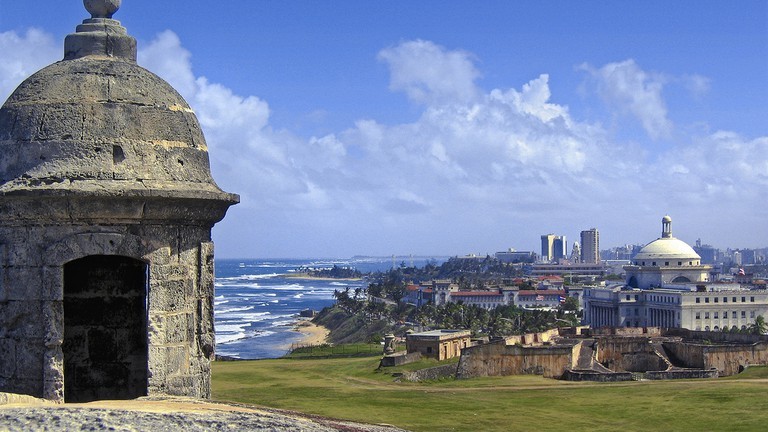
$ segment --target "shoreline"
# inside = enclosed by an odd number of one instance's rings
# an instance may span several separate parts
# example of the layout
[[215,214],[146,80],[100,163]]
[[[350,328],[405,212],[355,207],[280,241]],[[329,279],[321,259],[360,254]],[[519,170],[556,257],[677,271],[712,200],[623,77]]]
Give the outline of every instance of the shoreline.
[[330,332],[326,327],[313,323],[310,318],[300,318],[294,325],[292,331],[298,332],[301,336],[299,340],[283,344],[280,348],[289,351],[294,346],[300,346],[321,345],[329,342],[327,339]]

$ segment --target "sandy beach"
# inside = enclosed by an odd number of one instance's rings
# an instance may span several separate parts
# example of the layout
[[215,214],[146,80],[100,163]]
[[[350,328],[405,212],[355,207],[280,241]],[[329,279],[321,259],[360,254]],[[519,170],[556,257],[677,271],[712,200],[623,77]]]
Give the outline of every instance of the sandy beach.
[[294,331],[301,333],[301,339],[295,342],[286,344],[283,348],[287,350],[291,349],[291,345],[320,345],[326,343],[329,332],[328,328],[314,324],[307,317],[297,322],[294,327]]

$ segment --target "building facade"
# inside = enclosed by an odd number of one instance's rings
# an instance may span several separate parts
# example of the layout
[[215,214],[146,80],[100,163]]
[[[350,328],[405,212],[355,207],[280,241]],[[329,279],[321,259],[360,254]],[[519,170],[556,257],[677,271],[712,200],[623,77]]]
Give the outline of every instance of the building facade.
[[442,329],[416,333],[411,333],[406,335],[406,349],[408,353],[419,352],[423,357],[434,358],[440,361],[460,356],[461,350],[471,346],[470,330],[456,330]]
[[672,287],[653,290],[610,288],[590,288],[585,290],[584,321],[594,327],[678,327],[692,330],[717,331],[725,329],[731,330],[735,329],[744,330],[754,323],[757,316],[768,317],[768,290],[762,289],[757,290],[741,289],[738,285],[706,284],[704,289],[691,291],[688,287]]
[[567,258],[567,241],[565,236],[560,236],[552,234],[541,235],[541,260],[544,262],[555,262],[561,259]]
[[581,263],[595,264],[600,262],[599,237],[599,231],[595,228],[583,231],[580,234],[581,244],[580,242]]
[[497,252],[494,254],[495,258],[502,262],[509,263],[532,263],[536,261],[537,257],[535,252],[529,251],[515,251],[514,249],[510,249],[507,251]]
[[665,216],[662,220],[662,236],[641,249],[629,265],[625,266],[627,284],[610,287],[592,287],[584,290],[584,322],[594,327],[677,327],[695,330],[747,329],[758,316],[768,317],[768,290],[733,284],[712,283],[708,279],[711,266],[702,264],[699,256],[690,246],[672,236],[671,217]]

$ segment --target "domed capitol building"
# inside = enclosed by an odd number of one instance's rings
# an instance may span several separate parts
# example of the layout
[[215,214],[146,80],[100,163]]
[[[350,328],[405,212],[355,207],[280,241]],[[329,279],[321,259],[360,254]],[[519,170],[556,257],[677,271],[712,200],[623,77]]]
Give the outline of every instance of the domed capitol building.
[[584,322],[594,327],[676,327],[698,330],[744,329],[754,322],[757,316],[768,316],[768,291],[744,288],[738,283],[727,284],[711,282],[709,276],[712,266],[701,264],[701,258],[690,245],[672,236],[672,219],[665,215],[662,220],[662,236],[642,248],[633,258],[631,264],[623,267],[626,273],[625,284],[620,286],[588,288],[584,293]]
[[686,243],[672,236],[672,231],[671,227],[672,221],[668,215],[662,219],[662,236],[644,246],[632,260],[632,265],[625,266],[627,285],[633,288],[646,288],[660,287],[670,283],[681,283],[706,282],[710,271],[712,267],[708,265],[701,265],[701,257]]

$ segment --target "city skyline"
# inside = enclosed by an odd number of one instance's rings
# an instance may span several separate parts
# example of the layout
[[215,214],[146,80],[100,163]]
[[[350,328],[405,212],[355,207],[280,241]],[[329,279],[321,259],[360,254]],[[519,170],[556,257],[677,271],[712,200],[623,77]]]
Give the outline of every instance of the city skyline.
[[[224,190],[241,194],[242,201],[213,232],[218,257],[458,255],[515,249],[537,251],[541,234],[553,232],[577,240],[582,229],[598,228],[601,248],[647,243],[659,237],[658,220],[668,213],[675,221],[674,236],[692,245],[698,239],[717,248],[756,249],[768,243],[768,131],[764,130],[768,112],[768,29],[765,25],[768,6],[764,1],[741,1],[737,7],[716,1],[587,3],[557,2],[455,2],[449,7],[434,1],[376,3],[367,1],[311,2],[183,2],[125,0],[115,16],[139,42],[139,63],[169,81],[195,109],[209,144],[213,176]],[[41,0],[32,8],[25,2],[0,0],[0,46],[5,56],[0,68],[0,103],[27,76],[62,57],[64,36],[87,17],[81,1]]]

